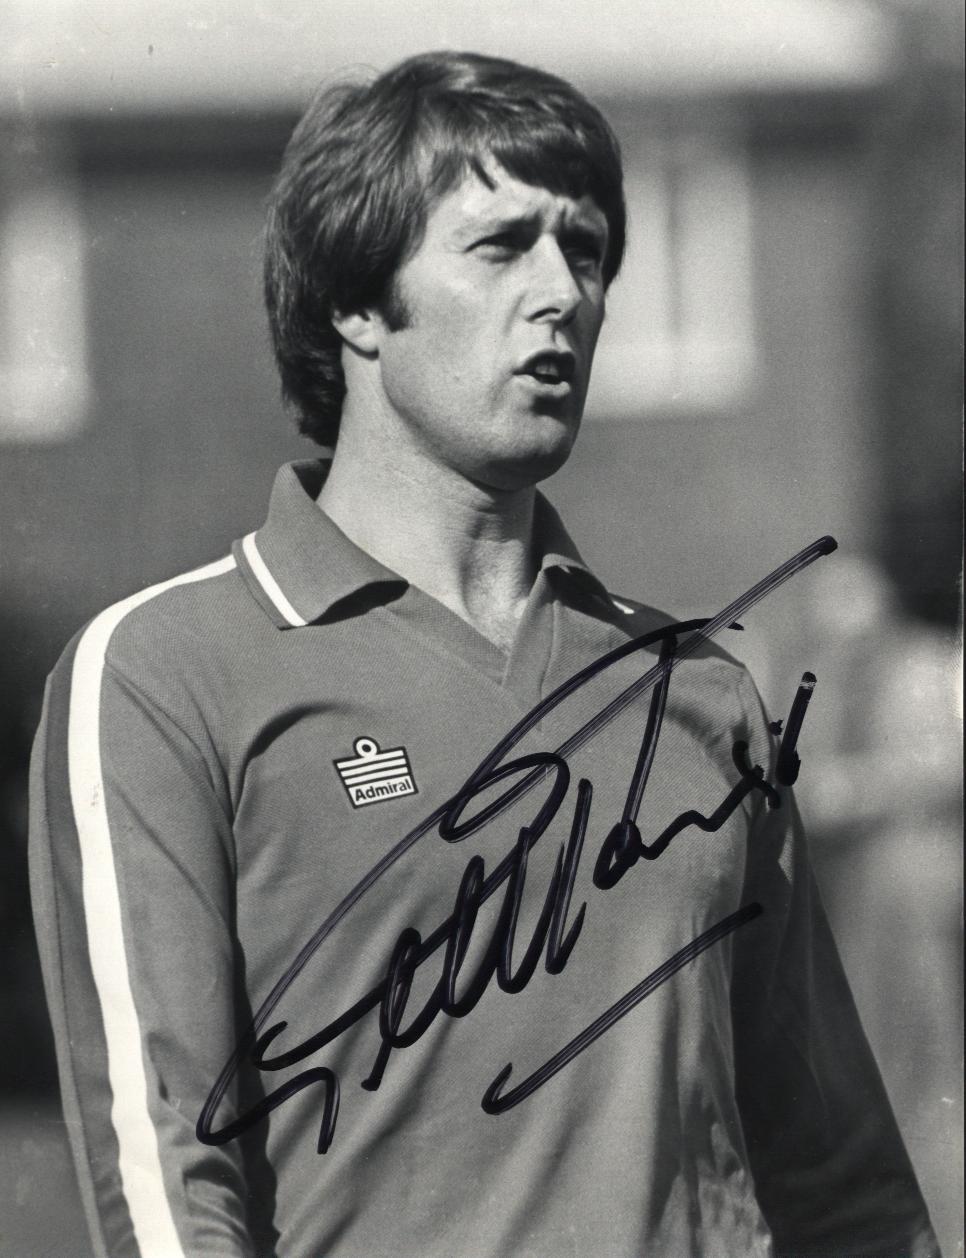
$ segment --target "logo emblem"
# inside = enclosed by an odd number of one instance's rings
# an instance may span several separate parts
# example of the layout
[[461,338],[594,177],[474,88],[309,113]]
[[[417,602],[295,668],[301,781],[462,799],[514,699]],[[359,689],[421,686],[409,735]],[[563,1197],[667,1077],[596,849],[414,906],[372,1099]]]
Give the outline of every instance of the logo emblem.
[[358,808],[399,796],[415,794],[417,790],[406,750],[402,746],[381,752],[377,741],[362,736],[354,741],[355,757],[333,761],[353,807]]

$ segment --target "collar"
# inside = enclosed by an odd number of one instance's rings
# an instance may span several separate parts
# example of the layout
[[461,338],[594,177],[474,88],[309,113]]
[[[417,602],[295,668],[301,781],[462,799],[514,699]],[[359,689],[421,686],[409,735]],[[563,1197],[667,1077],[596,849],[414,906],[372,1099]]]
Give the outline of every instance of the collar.
[[[284,465],[278,470],[271,494],[266,522],[260,529],[234,544],[233,551],[243,579],[258,603],[280,629],[299,627],[318,621],[340,603],[366,588],[382,587],[387,600],[396,597],[408,587],[407,581],[353,543],[318,506],[316,500],[328,472],[331,460],[307,460]],[[541,552],[540,570],[609,600],[605,589],[583,561],[553,506],[538,492],[535,516],[535,541]]]

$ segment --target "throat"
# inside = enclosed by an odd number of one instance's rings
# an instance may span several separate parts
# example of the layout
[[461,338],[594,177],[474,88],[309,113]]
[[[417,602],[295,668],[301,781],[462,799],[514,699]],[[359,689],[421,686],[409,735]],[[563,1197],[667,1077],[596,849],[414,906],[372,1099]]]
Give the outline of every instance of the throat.
[[510,652],[539,566],[534,554],[534,486],[506,492],[485,488],[450,471],[444,477],[435,463],[405,461],[380,480],[354,458],[350,432],[340,434],[336,455],[318,501],[336,525],[361,549],[447,608],[506,654]]
[[450,608],[479,633],[494,645],[506,656],[510,655],[526,604],[526,599],[520,599],[509,605],[500,606],[491,602],[471,609],[465,606],[458,606],[455,601],[449,604]]

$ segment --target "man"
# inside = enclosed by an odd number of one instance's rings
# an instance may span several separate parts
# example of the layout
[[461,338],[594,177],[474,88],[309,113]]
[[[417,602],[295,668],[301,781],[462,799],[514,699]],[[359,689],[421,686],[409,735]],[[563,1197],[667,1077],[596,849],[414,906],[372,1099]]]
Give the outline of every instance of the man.
[[312,105],[291,140],[269,210],[266,293],[283,387],[308,435],[335,448],[334,458],[280,471],[265,525],[219,562],[127,599],[84,629],[52,675],[34,769],[33,890],[68,1121],[96,1253],[118,1255],[442,1256],[932,1254],[929,1222],[836,958],[786,786],[794,777],[794,737],[781,747],[742,668],[704,634],[607,594],[534,486],[564,464],[577,434],[608,285],[620,265],[625,229],[618,147],[600,114],[562,81],[501,60],[451,53],[415,57],[367,84],[330,87]]

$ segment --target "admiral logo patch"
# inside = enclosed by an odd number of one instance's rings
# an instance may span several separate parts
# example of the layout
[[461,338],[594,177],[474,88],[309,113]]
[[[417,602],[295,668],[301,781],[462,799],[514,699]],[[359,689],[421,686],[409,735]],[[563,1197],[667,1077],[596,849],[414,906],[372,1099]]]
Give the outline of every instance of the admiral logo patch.
[[377,742],[371,738],[361,737],[354,741],[355,757],[333,761],[354,809],[400,796],[415,794],[417,790],[406,750],[402,746],[382,752]]

